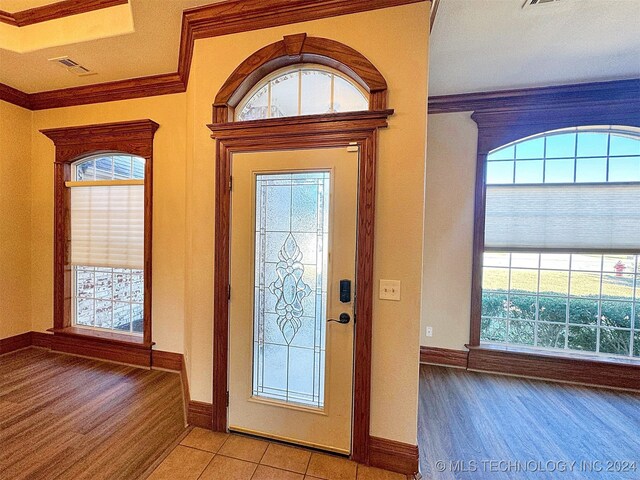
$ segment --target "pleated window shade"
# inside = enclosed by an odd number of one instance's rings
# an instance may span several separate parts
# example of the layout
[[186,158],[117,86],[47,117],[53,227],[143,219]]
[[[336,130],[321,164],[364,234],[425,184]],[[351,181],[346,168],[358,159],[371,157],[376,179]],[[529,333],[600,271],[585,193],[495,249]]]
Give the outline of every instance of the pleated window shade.
[[586,249],[601,250],[640,249],[640,183],[620,184],[604,184],[567,184],[557,185],[549,184],[527,185],[487,185],[486,194],[485,247],[491,249],[529,248],[534,249]]
[[124,185],[71,187],[71,263],[75,265],[118,268],[142,269],[144,257],[144,185]]

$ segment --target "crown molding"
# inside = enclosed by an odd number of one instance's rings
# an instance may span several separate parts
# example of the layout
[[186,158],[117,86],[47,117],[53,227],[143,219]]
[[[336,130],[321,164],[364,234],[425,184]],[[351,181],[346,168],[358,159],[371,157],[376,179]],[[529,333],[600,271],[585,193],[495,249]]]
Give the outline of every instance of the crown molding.
[[32,109],[31,100],[31,95],[16,89],[4,84],[0,83],[0,99],[7,102],[21,107],[27,109]]
[[0,10],[0,22],[18,27],[22,27],[38,23],[107,8],[128,3],[128,0],[63,0],[63,1],[12,13]]
[[640,78],[633,79],[532,88],[504,90],[429,97],[428,102],[428,114],[476,111],[509,112],[525,110],[543,110],[547,108],[575,107],[581,105],[593,106],[598,105],[606,106],[616,103],[626,103],[637,104],[640,98]]
[[[231,0],[186,10],[183,13],[178,68],[176,72],[84,86],[27,94],[13,88],[0,84],[0,99],[34,110],[47,109],[185,92],[187,87],[195,40],[244,32],[302,22],[421,2],[427,0]],[[65,0],[78,3],[80,0]]]
[[38,110],[79,105],[162,95],[186,92],[186,87],[178,73],[171,73],[137,78],[126,80],[63,89],[29,94],[30,105],[32,110]]
[[430,32],[432,32],[433,28],[435,22],[440,0],[432,0],[431,10],[430,15]]

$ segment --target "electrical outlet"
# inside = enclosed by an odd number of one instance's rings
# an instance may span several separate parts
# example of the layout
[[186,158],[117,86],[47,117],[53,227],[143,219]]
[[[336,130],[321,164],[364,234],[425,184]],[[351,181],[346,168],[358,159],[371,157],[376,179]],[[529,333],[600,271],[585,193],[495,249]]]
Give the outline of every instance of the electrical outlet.
[[433,335],[433,328],[431,326],[427,326],[426,329],[426,336],[428,337],[432,337]]
[[396,280],[380,280],[380,285],[379,298],[383,300],[387,300],[400,301],[400,281]]

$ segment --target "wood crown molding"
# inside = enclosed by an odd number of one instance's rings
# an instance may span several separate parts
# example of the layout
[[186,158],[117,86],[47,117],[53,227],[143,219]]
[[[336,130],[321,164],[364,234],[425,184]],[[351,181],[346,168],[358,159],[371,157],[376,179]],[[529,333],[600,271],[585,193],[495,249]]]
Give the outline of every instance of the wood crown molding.
[[[333,40],[317,37],[308,37],[306,33],[286,36],[281,40],[266,46],[253,53],[238,66],[225,82],[215,97],[214,106],[214,118],[223,121],[226,116],[231,116],[231,111],[259,81],[271,73],[286,66],[304,63],[315,63],[330,67],[343,73],[367,91],[370,95],[369,104],[381,110],[386,109],[386,97],[387,83],[377,68],[363,55],[349,46]],[[226,108],[227,113],[219,111]]]
[[460,368],[466,368],[468,360],[468,351],[432,347],[422,346],[420,348],[420,363],[448,366]]
[[116,6],[128,3],[128,0],[64,0],[62,1],[12,13],[0,10],[0,22],[18,27],[22,27],[34,24],[98,10]]
[[525,110],[543,110],[550,108],[575,107],[585,105],[605,107],[612,104],[634,103],[636,109],[640,100],[640,78],[633,79],[542,87],[493,91],[439,96],[431,96],[428,100],[428,114],[481,111],[500,112],[509,112]]
[[0,100],[2,100],[26,109],[32,110],[32,106],[31,95],[16,89],[4,84],[0,83]]
[[438,9],[440,2],[440,0],[431,0],[432,2],[430,16],[430,32],[432,32],[433,28],[435,22]]
[[[183,13],[178,67],[175,73],[149,76],[85,86],[54,90],[27,94],[0,84],[0,99],[34,110],[38,110],[129,99],[186,92],[188,82],[195,40],[244,32],[302,22],[421,2],[426,0],[235,0],[231,0],[186,10]],[[385,108],[380,104],[376,108]],[[15,90],[12,94],[8,89]],[[21,95],[15,96],[18,91]],[[68,0],[76,2],[80,0]]]
[[106,151],[117,151],[140,156],[146,159],[151,159],[152,153],[152,143],[155,133],[159,126],[156,122],[148,119],[118,122],[105,124],[96,124],[80,126],[75,126],[41,130],[42,133],[53,141],[56,147],[56,163],[69,163],[84,154]]

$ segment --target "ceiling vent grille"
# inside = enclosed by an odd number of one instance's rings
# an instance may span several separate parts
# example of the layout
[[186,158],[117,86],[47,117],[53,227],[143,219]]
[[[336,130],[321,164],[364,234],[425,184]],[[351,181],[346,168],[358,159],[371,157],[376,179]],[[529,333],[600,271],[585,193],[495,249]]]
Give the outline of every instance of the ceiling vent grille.
[[557,4],[563,2],[563,0],[526,0],[526,2],[524,3],[522,8],[525,9],[530,7],[546,5]]
[[48,61],[53,62],[66,69],[70,72],[78,76],[85,76],[92,75],[96,73],[91,71],[77,62],[71,59],[67,55],[62,57],[52,58]]

